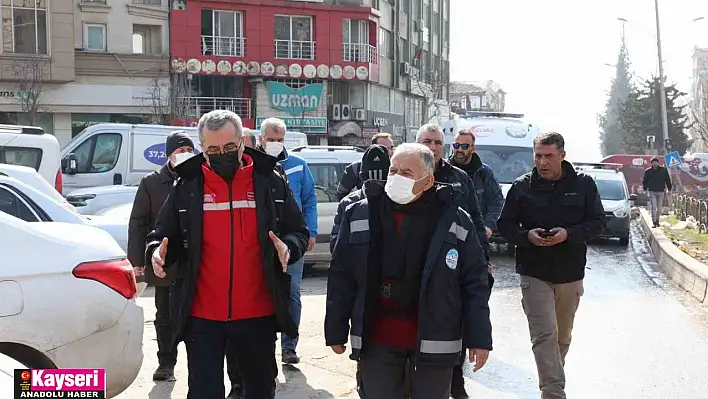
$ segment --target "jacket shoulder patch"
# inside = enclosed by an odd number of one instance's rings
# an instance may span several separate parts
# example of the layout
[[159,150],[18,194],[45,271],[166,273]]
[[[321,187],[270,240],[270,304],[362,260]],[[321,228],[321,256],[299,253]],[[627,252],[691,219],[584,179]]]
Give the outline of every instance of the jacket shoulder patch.
[[445,259],[446,264],[449,268],[453,270],[456,269],[459,257],[459,252],[455,249],[450,249],[447,253]]

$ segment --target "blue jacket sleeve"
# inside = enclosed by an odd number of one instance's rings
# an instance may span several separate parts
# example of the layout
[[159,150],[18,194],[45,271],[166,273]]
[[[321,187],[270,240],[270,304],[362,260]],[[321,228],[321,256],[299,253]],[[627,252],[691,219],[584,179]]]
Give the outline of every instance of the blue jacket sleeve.
[[328,273],[326,303],[326,310],[324,326],[325,341],[327,346],[342,345],[348,342],[350,326],[350,316],[353,310],[358,290],[358,285],[355,273],[352,269],[353,265],[348,261],[350,228],[349,223],[351,212],[345,212],[342,218],[338,239],[335,244]]
[[303,170],[301,186],[301,197],[302,211],[305,221],[310,233],[310,237],[316,237],[318,232],[317,198],[314,179],[310,170],[307,164],[303,161]]
[[500,235],[510,243],[519,246],[527,247],[531,245],[528,239],[528,234],[529,230],[522,227],[520,218],[521,208],[519,203],[518,194],[519,188],[522,182],[516,180],[512,185],[507,194],[506,199],[500,217],[497,222],[497,227]]
[[463,323],[464,341],[468,349],[483,349],[492,350],[492,329],[488,302],[491,294],[489,283],[487,263],[484,252],[474,230],[472,222],[467,213],[458,211],[461,225],[469,229],[466,239],[464,240],[461,259],[462,263],[458,277],[463,308]]
[[504,199],[500,185],[492,170],[488,168],[488,177],[485,181],[485,189],[484,193],[486,204],[486,215],[484,215],[484,219],[485,225],[494,231],[497,230],[497,220],[499,219],[504,203]]

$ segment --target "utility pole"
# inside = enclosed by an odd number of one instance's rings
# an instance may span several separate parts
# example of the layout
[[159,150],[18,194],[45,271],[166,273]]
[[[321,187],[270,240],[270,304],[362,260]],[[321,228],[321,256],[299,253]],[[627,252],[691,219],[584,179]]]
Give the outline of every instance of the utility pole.
[[670,152],[670,146],[668,130],[668,119],[667,112],[666,95],[664,81],[663,59],[662,54],[662,48],[660,32],[660,26],[659,7],[658,0],[655,0],[656,31],[659,68],[659,92],[661,108],[662,126],[665,153]]

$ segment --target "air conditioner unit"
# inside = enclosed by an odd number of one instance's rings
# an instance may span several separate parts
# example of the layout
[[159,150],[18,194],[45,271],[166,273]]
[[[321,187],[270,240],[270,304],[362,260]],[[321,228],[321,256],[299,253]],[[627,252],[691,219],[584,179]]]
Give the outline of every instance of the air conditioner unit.
[[341,104],[334,104],[329,106],[328,116],[330,120],[341,120]]
[[402,62],[400,66],[400,73],[403,75],[410,75],[411,73],[411,66],[409,62]]
[[353,119],[358,121],[362,121],[366,120],[366,110],[364,109],[353,109]]
[[352,115],[351,114],[352,112],[351,105],[347,104],[341,104],[341,120],[348,120],[352,119]]

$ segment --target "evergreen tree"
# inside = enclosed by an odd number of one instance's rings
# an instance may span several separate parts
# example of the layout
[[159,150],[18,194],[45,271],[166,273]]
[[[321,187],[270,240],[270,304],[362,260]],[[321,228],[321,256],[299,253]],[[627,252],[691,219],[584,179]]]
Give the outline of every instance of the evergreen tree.
[[[660,100],[658,87],[659,81],[657,77],[653,77],[643,82],[641,88],[632,91],[626,101],[622,104],[619,122],[625,132],[622,148],[623,152],[629,154],[644,154],[647,148],[647,136],[655,136],[655,148],[663,148],[663,138]],[[685,111],[688,103],[684,98],[687,94],[677,89],[675,84],[665,86],[667,109],[669,137],[673,146],[672,150],[677,151],[682,155],[690,148],[691,141],[685,132],[688,122],[688,117]]]
[[616,75],[612,82],[604,114],[598,114],[598,124],[600,128],[600,134],[601,152],[603,156],[621,153],[625,133],[619,121],[623,104],[627,99],[634,88],[631,81],[630,64],[625,39],[623,33],[616,66]]

